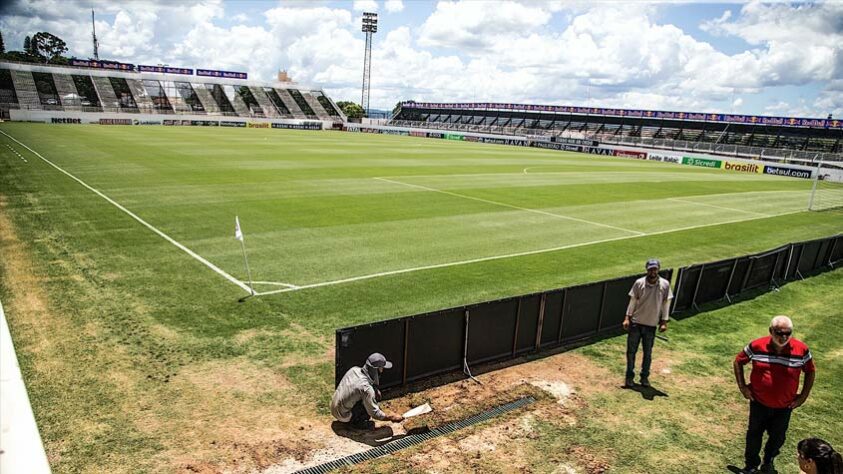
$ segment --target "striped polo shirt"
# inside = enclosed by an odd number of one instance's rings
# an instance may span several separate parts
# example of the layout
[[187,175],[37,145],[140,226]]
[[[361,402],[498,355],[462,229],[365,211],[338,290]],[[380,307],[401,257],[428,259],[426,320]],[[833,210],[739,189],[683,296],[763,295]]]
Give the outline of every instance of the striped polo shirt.
[[775,353],[771,335],[751,341],[736,357],[736,361],[741,365],[752,362],[752,369],[750,377],[750,389],[756,401],[769,408],[786,408],[796,397],[798,393],[800,376],[802,372],[814,372],[815,368],[809,348],[801,341],[791,338],[780,354]]

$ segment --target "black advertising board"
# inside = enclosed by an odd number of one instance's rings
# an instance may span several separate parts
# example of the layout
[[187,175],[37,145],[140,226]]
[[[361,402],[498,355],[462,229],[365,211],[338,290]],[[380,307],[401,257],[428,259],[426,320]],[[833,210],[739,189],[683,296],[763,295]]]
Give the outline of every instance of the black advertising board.
[[511,356],[518,312],[518,298],[506,299],[508,300],[495,301],[474,306],[469,308],[469,331],[467,359],[469,364],[475,364]]
[[515,355],[535,349],[536,338],[541,308],[542,310],[542,295],[540,294],[522,296],[519,301],[518,315],[516,335],[516,344],[514,354]]
[[378,351],[394,364],[391,370],[386,370],[381,374],[380,383],[381,389],[402,384],[404,365],[404,334],[405,324],[403,319],[394,319],[380,322],[351,327],[336,332],[335,385],[338,385],[342,377],[350,367],[363,365],[370,354]]
[[566,296],[563,307],[562,341],[572,341],[596,334],[599,326],[599,320],[602,303],[604,283],[600,282],[568,288],[566,292]]
[[725,297],[727,288],[730,284],[730,278],[732,274],[732,270],[736,263],[736,259],[729,259],[713,263],[706,264],[701,267],[701,276],[695,293],[694,302],[698,305],[707,303],[719,300]]
[[463,355],[464,333],[464,309],[453,309],[445,311],[425,314],[409,318],[407,342],[407,382],[461,368]]
[[543,319],[541,328],[540,343],[540,347],[556,344],[560,342],[563,305],[567,290],[565,289],[545,293],[545,299]]

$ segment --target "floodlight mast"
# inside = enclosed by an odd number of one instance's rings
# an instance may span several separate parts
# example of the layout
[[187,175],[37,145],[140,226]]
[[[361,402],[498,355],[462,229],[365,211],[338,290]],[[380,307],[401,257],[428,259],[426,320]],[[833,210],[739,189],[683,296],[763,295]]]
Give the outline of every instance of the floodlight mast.
[[372,34],[377,32],[377,13],[364,12],[362,20],[362,30],[365,34],[365,42],[364,61],[363,80],[361,105],[367,117],[369,116],[370,78],[371,68],[371,56]]
[[92,14],[92,33],[93,49],[93,53],[94,59],[98,60],[98,41],[96,36],[95,27],[95,14],[93,8],[91,12]]

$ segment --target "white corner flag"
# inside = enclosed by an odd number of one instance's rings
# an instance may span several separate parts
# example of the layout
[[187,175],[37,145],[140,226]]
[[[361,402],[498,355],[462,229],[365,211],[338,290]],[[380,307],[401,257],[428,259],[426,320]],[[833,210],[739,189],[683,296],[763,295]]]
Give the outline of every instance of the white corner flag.
[[242,232],[239,221],[239,217],[235,216],[235,238],[240,241],[244,241],[243,233]]
[[243,253],[244,261],[245,266],[249,280],[249,285],[251,293],[254,297],[255,293],[253,286],[252,279],[249,267],[245,249],[244,238],[243,233],[241,229],[238,216],[235,216],[235,239],[241,241],[241,248]]

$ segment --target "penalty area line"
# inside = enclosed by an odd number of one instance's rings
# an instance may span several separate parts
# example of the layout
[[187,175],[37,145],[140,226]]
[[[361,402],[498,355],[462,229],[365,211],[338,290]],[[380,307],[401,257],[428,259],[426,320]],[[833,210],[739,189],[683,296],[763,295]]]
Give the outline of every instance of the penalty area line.
[[247,285],[226,272],[147,222],[126,208],[98,190],[92,187],[80,179],[50,161],[28,146],[0,129],[1,133],[17,143],[32,153],[37,157],[57,170],[64,174],[113,205],[150,230],[186,253],[218,274],[222,276],[245,291],[251,294],[254,292]]
[[709,224],[703,224],[659,231],[640,235],[625,236],[596,240],[542,249],[457,261],[382,272],[311,284],[301,285],[296,288],[288,288],[257,293],[255,296],[263,296],[315,288],[325,287],[388,276],[392,276],[420,271],[445,268],[505,259],[541,254],[598,244],[643,237],[660,235],[707,227],[730,224],[800,213],[806,211],[800,210],[764,216],[750,217]]

